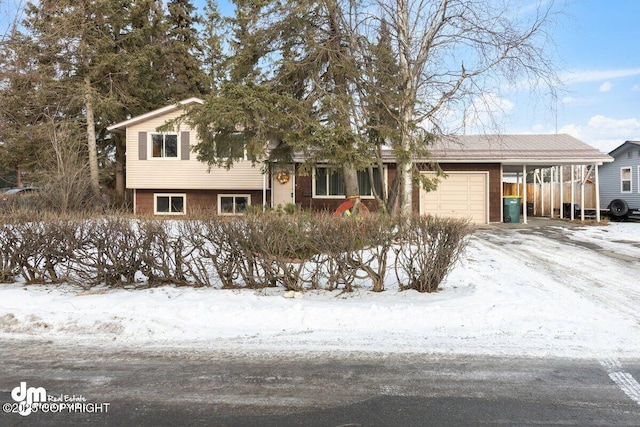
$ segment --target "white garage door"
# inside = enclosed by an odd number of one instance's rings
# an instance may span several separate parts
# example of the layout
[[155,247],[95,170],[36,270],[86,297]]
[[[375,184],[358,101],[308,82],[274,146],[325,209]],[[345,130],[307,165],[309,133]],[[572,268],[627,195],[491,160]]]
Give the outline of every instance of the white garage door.
[[488,224],[488,192],[487,188],[488,174],[483,172],[447,172],[447,178],[441,178],[437,190],[427,192],[422,188],[420,192],[420,214],[429,214],[440,216],[459,218],[468,218],[476,224]]

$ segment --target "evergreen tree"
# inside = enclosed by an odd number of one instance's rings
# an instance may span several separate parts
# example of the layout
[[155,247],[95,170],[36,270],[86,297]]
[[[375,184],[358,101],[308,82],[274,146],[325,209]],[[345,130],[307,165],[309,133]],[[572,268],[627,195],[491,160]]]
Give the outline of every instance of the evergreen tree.
[[194,96],[204,96],[209,90],[208,80],[203,68],[202,59],[204,51],[196,26],[202,24],[202,20],[195,12],[195,8],[190,0],[169,0],[168,5],[168,13],[166,17],[167,33],[166,48],[164,52],[164,59],[168,74],[165,80],[167,85],[167,93],[171,98],[179,100]]
[[226,26],[226,22],[221,16],[219,11],[217,2],[214,0],[207,0],[204,11],[205,15],[203,29],[200,36],[203,42],[203,68],[207,76],[207,91],[217,91],[226,75],[227,67],[227,59],[224,53],[224,31]]
[[307,153],[310,164],[317,160],[329,161],[330,166],[343,170],[347,195],[358,195],[357,170],[371,161],[359,147],[360,136],[353,128],[353,103],[357,98],[355,91],[359,74],[349,52],[349,34],[343,31],[345,16],[333,0],[320,2],[292,1],[284,4],[274,1],[256,2],[245,0],[237,0],[236,14],[232,21],[235,36],[231,44],[233,54],[229,59],[229,79],[222,84],[220,92],[208,98],[205,105],[190,114],[203,142],[196,147],[200,159],[209,163],[231,166],[233,159],[218,156],[218,145],[232,143],[244,144],[250,153],[260,156],[269,142],[279,142],[291,151],[300,150]]

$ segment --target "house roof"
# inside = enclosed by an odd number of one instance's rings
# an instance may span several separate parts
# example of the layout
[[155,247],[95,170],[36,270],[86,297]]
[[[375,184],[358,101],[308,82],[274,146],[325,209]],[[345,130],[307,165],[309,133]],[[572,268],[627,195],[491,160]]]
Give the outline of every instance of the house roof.
[[610,156],[615,157],[625,150],[631,146],[639,146],[640,148],[640,141],[625,141],[624,143],[617,147],[609,153]]
[[107,130],[117,132],[124,132],[128,126],[133,125],[176,110],[188,106],[196,104],[202,104],[205,102],[199,98],[193,97],[178,102],[152,111],[115,124],[107,127]]
[[475,135],[455,136],[443,139],[436,143],[431,150],[432,156],[441,161],[449,160],[480,161],[489,159],[498,160],[505,164],[512,163],[525,164],[545,163],[552,162],[556,164],[562,163],[571,164],[608,162],[613,160],[609,156],[573,137],[565,134],[539,134],[537,135]]
[[436,141],[429,149],[432,159],[444,163],[469,163],[496,162],[506,165],[552,166],[566,164],[578,165],[583,164],[597,164],[614,161],[610,156],[569,135],[563,134],[539,134],[537,135],[473,135],[449,136]]

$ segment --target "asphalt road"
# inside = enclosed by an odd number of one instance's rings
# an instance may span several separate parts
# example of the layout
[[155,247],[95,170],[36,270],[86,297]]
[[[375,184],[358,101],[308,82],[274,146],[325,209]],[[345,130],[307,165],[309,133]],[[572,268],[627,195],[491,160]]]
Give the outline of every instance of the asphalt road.
[[[624,386],[624,379],[640,380],[640,360],[585,360],[530,358],[506,358],[418,355],[354,354],[255,354],[242,358],[229,354],[204,350],[166,349],[127,350],[62,346],[53,343],[12,341],[0,343],[0,404],[12,403],[11,390],[26,381],[26,387],[44,387],[49,396],[78,405],[75,412],[34,412],[24,417],[16,413],[0,413],[0,426],[111,426],[116,425],[133,426],[433,426],[518,425],[640,426],[640,389]],[[623,383],[613,381],[623,377]]]

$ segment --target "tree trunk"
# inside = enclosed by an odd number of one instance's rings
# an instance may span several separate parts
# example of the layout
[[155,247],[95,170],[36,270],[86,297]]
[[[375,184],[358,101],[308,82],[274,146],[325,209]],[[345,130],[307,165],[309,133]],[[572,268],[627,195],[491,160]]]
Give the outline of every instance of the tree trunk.
[[120,136],[117,135],[115,145],[116,149],[115,158],[115,183],[116,203],[121,206],[125,205],[125,148],[124,142]]
[[396,0],[397,14],[396,19],[399,54],[400,88],[401,95],[399,108],[400,118],[400,138],[401,158],[396,158],[398,171],[399,187],[400,215],[409,216],[412,212],[412,172],[413,168],[412,147],[412,125],[415,99],[415,94],[411,56],[410,18],[410,7],[406,0]]
[[91,80],[89,76],[85,76],[84,80],[85,84],[85,103],[87,126],[87,142],[89,159],[90,177],[90,182],[92,190],[96,200],[100,200],[99,170],[98,165],[94,113],[93,104],[91,98]]
[[345,187],[345,195],[348,197],[359,196],[359,189],[358,182],[357,171],[352,165],[346,164],[343,167],[343,172]]
[[16,176],[16,187],[20,188],[24,187],[23,186],[21,175],[21,169],[18,165],[15,170]]

